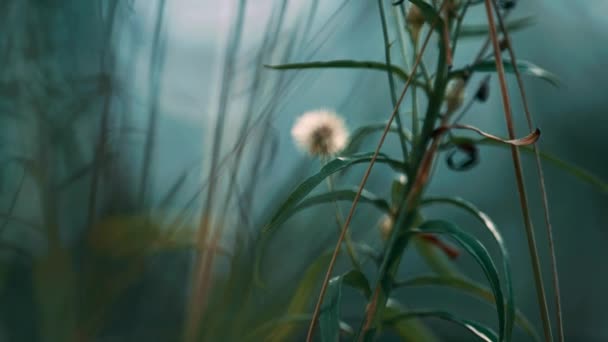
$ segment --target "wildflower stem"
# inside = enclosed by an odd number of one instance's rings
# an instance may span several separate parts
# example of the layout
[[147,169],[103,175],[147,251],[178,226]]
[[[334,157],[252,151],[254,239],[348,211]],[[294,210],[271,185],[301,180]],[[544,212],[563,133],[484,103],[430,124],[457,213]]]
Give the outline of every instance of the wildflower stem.
[[[561,304],[561,299],[555,249],[546,188],[544,174],[540,157],[540,152],[536,143],[531,146],[534,152],[537,172],[542,199],[545,223],[547,232],[552,268],[552,277],[555,294],[554,300],[555,304],[558,335],[558,340],[564,342],[563,322]],[[495,3],[493,4],[502,33],[507,42],[507,47],[514,69],[527,122],[529,130],[533,130],[534,125],[529,107],[523,82],[509,34],[505,26],[502,16]]]
[[[393,108],[397,108],[397,112],[395,118],[396,123],[399,130],[401,133],[403,130],[403,125],[401,120],[401,116],[399,112],[399,107],[397,104],[397,97],[395,89],[395,84],[392,72],[391,65],[391,61],[390,44],[387,27],[386,16],[382,0],[378,0],[378,6],[381,20],[384,43],[385,60],[387,67],[387,73],[389,85],[392,104]],[[400,144],[402,151],[404,160],[408,160],[408,152],[406,143],[404,138],[402,134],[399,134],[399,138]]]
[[[545,338],[546,341],[553,341],[552,337],[551,326],[549,317],[545,291],[542,278],[539,258],[530,215],[524,181],[520,155],[517,147],[513,146],[511,148],[522,213],[527,236],[529,250],[536,284],[537,298],[542,319]],[[500,86],[506,121],[510,140],[515,138],[515,132],[512,116],[510,100],[507,89],[504,66],[502,61],[502,57],[493,16],[492,5],[490,0],[485,0],[485,6],[493,49]]]

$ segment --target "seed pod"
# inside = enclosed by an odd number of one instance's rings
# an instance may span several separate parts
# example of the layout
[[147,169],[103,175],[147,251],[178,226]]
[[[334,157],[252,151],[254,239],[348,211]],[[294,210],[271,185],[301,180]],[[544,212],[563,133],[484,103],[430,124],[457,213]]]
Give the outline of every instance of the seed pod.
[[480,85],[475,95],[475,99],[480,102],[484,102],[488,100],[489,94],[489,84],[488,79],[485,79]]
[[452,113],[461,107],[464,101],[464,92],[466,84],[463,78],[459,77],[451,80],[447,87],[445,98],[448,113]]
[[413,3],[409,6],[406,17],[406,21],[409,26],[412,35],[415,41],[418,39],[419,33],[425,21],[425,19],[420,9]]
[[516,5],[516,0],[501,0],[499,3],[499,4],[502,9],[509,10],[513,9]]

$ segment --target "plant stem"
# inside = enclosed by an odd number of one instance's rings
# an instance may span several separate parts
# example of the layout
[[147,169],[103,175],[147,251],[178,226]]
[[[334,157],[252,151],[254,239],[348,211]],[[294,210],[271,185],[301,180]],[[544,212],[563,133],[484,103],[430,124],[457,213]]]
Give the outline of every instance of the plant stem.
[[[540,190],[542,197],[543,208],[552,266],[552,277],[555,294],[555,302],[558,335],[558,340],[564,342],[563,324],[558,273],[555,249],[551,221],[549,212],[548,199],[545,183],[544,174],[540,157],[540,152],[536,142],[532,147],[534,153]],[[501,30],[507,42],[507,47],[514,69],[524,109],[529,130],[532,131],[534,126],[523,82],[509,34],[505,27],[503,17],[494,2],[494,9],[496,13]]]
[[[391,61],[390,44],[387,27],[386,17],[383,5],[382,0],[377,0],[381,20],[384,43],[385,60],[387,67],[387,73],[389,85],[392,104],[393,108],[397,108],[397,112],[395,118],[396,123],[399,130],[401,133],[403,130],[403,125],[401,120],[401,116],[397,104],[397,97],[395,89],[395,84],[392,72],[391,65]],[[399,138],[400,144],[402,151],[404,160],[408,160],[408,152],[406,143],[404,138],[402,134],[399,134]]]
[[[528,202],[524,181],[520,155],[517,147],[513,146],[511,148],[522,213],[527,236],[529,251],[531,258],[536,285],[538,303],[542,319],[545,338],[546,341],[552,341],[551,325],[548,312],[545,289],[543,283],[539,258],[533,228],[529,211]],[[492,7],[490,0],[485,0],[486,13],[491,37],[499,80],[506,122],[510,139],[515,139],[515,133],[512,115],[510,100],[507,89],[504,66],[502,60],[501,51],[498,40],[493,16]]]

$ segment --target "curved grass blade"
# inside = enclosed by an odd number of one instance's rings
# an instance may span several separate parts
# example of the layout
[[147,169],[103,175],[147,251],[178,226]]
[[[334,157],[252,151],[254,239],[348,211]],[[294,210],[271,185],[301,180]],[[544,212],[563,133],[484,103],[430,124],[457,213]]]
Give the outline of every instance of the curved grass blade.
[[425,310],[423,311],[413,311],[390,316],[385,317],[383,320],[383,324],[390,326],[402,320],[405,320],[417,318],[435,318],[448,321],[463,327],[483,341],[490,342],[498,342],[499,340],[495,332],[491,329],[479,323],[460,318],[448,312],[429,310]]
[[403,80],[407,80],[409,75],[401,68],[395,65],[390,65],[390,67],[383,62],[371,61],[345,60],[333,60],[331,61],[320,61],[297,63],[293,63],[277,65],[263,65],[267,68],[278,70],[289,70],[312,69],[337,68],[356,69],[367,69],[383,71],[390,71]]
[[[339,157],[328,163],[316,174],[310,177],[298,185],[275,214],[268,225],[262,229],[262,234],[267,234],[273,230],[276,226],[276,221],[280,219],[285,213],[289,211],[308,195],[313,189],[329,176],[335,173],[345,169],[355,164],[367,163],[373,158],[373,153],[367,153],[344,157]],[[379,155],[376,162],[386,164],[397,170],[402,171],[407,170],[407,165],[399,161],[389,158],[385,155]]]
[[[539,151],[539,154],[541,158],[575,177],[597,188],[604,193],[608,193],[608,182],[605,181],[592,174],[586,170],[563,160],[551,154],[545,152]],[[509,147],[505,145],[489,139],[472,140],[464,137],[455,137],[451,140],[457,143],[462,141],[463,142],[468,141],[478,145],[494,146],[501,147]],[[534,151],[529,147],[523,147],[519,150],[529,154],[534,154]]]
[[505,313],[506,317],[505,322],[505,330],[507,341],[510,340],[510,334],[513,328],[513,324],[515,313],[515,305],[513,295],[512,282],[509,258],[509,254],[504,240],[497,227],[487,214],[480,210],[473,204],[463,199],[456,197],[430,197],[422,200],[421,204],[422,206],[435,203],[441,203],[455,206],[466,211],[478,219],[491,234],[498,245],[501,251],[505,281],[505,291],[506,303]]
[[[531,62],[523,60],[517,60],[517,66],[520,72],[526,75],[539,78],[547,82],[556,87],[559,87],[559,78],[554,74],[542,68]],[[467,68],[469,72],[475,71],[480,72],[496,72],[496,62],[493,60],[486,60],[477,63]],[[515,73],[514,67],[512,62],[508,60],[503,60],[504,70],[509,73]],[[451,76],[465,72],[464,70],[455,71]]]
[[[499,324],[499,331],[500,341],[509,341],[511,333],[513,316],[505,315],[508,305],[505,309],[505,303],[513,303],[512,298],[505,298],[502,289],[498,272],[487,250],[479,240],[465,232],[453,223],[440,220],[432,220],[425,222],[417,228],[411,230],[412,233],[420,233],[427,232],[441,234],[447,234],[456,240],[465,250],[471,254],[481,267],[484,272],[496,299],[496,305]],[[512,297],[510,292],[508,297]]]
[[[275,224],[279,224],[296,212],[319,204],[330,203],[336,201],[352,201],[356,194],[357,190],[336,190],[330,192],[310,197],[304,200],[290,211],[285,213],[282,217],[281,222],[275,222]],[[381,198],[366,190],[363,190],[360,201],[363,203],[367,203],[371,204],[383,212],[388,212],[390,208],[388,202]]]
[[[460,276],[447,276],[427,275],[417,277],[401,282],[396,282],[394,286],[395,288],[404,287],[411,287],[434,286],[445,287],[453,289],[469,295],[483,300],[495,306],[495,298],[491,291],[484,286]],[[527,334],[535,341],[540,342],[540,337],[532,325],[522,312],[515,310],[515,317],[514,322]]]
[[[489,29],[487,25],[463,25],[459,37],[466,38],[484,37],[488,35]],[[534,16],[528,16],[508,21],[505,25],[509,32],[512,32],[526,28],[535,24],[536,20]]]

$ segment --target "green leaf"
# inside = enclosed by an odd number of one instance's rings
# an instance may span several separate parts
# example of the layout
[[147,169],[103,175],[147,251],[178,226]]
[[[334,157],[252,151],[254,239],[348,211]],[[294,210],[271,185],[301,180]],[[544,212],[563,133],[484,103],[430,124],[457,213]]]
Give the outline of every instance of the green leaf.
[[289,70],[312,69],[338,68],[355,69],[367,69],[385,71],[390,71],[405,81],[408,79],[409,75],[401,68],[395,65],[387,66],[384,62],[370,61],[344,60],[334,60],[330,61],[320,61],[297,63],[293,63],[277,65],[264,65],[268,68],[278,70]]
[[[563,160],[551,154],[539,150],[539,156],[543,159],[573,176],[595,187],[599,190],[605,193],[608,193],[608,183],[605,181],[592,174],[586,170]],[[465,137],[454,137],[450,140],[455,144],[464,143],[470,143],[478,145],[482,145],[506,148],[510,148],[510,146],[498,143],[498,142],[488,139],[472,139]],[[520,147],[520,150],[528,154],[534,154],[534,150],[530,147]]]
[[319,319],[321,340],[327,342],[334,342],[339,341],[340,323],[339,325],[341,290],[343,277],[339,276],[331,279],[329,283],[321,309]]
[[424,199],[421,203],[422,206],[435,203],[441,203],[455,206],[466,211],[475,217],[490,232],[500,248],[503,264],[503,269],[505,280],[505,291],[506,303],[505,313],[506,317],[505,322],[506,341],[510,340],[513,327],[513,323],[515,315],[515,307],[513,295],[511,271],[510,268],[509,255],[506,244],[497,227],[487,214],[480,210],[473,204],[463,199],[456,197],[430,197]]
[[405,320],[419,318],[435,318],[445,320],[456,324],[466,329],[474,335],[478,337],[483,341],[492,342],[497,342],[499,340],[495,332],[491,329],[479,323],[460,318],[448,312],[429,310],[419,311],[412,311],[384,317],[383,324],[391,326],[400,321]]
[[[425,276],[421,276],[401,282],[396,282],[394,288],[405,287],[428,286],[437,286],[450,288],[483,300],[494,305],[495,303],[495,298],[491,291],[485,287],[472,281],[459,276],[444,276],[429,275]],[[518,310],[515,311],[515,323],[521,327],[534,341],[540,341],[540,338],[532,325],[526,317]]]
[[[336,190],[330,192],[310,197],[304,200],[290,211],[285,212],[280,222],[275,222],[275,224],[279,224],[292,215],[301,210],[320,204],[327,203],[331,203],[335,201],[353,201],[358,190]],[[359,200],[362,203],[368,203],[373,205],[383,212],[388,212],[390,208],[388,203],[383,199],[364,189]]]
[[[387,123],[377,123],[360,127],[352,133],[348,144],[342,152],[343,155],[350,155],[355,153],[360,147],[364,139],[371,134],[384,131]],[[411,141],[412,137],[411,132],[407,131],[400,132],[401,134],[406,141]],[[389,133],[400,133],[396,126],[391,126],[389,129]]]
[[[489,32],[489,29],[487,25],[463,25],[460,33],[459,37],[464,38],[476,37],[483,36],[487,36]],[[514,19],[505,23],[506,29],[510,32],[516,31],[530,26],[536,23],[535,17],[531,16],[527,16],[522,18]]]
[[470,253],[482,268],[489,283],[496,300],[497,313],[499,324],[499,335],[501,341],[509,341],[506,338],[510,336],[511,332],[507,327],[512,327],[512,320],[505,316],[506,309],[505,302],[512,303],[512,298],[505,299],[502,289],[498,272],[487,250],[479,240],[465,232],[453,223],[440,220],[432,220],[425,222],[417,228],[411,230],[412,233],[421,233],[425,232],[429,233],[446,234],[450,236],[458,242],[466,251]]
[[[517,60],[517,66],[522,75],[526,75],[536,77],[544,80],[557,87],[559,86],[559,80],[556,75],[540,67],[531,62],[523,60]],[[485,60],[487,61],[482,61],[473,65],[468,68],[469,71],[486,72],[496,72],[496,64],[494,60]],[[510,73],[514,73],[514,66],[512,61],[504,59],[503,64],[506,72]],[[454,71],[454,75],[463,72],[464,70]]]
[[[281,207],[277,211],[267,226],[262,229],[262,234],[267,234],[273,230],[284,218],[285,214],[291,212],[292,208],[302,201],[313,189],[329,176],[345,169],[355,164],[366,163],[371,161],[373,153],[365,153],[346,157],[339,157],[328,163],[316,174],[310,177],[300,184],[296,188],[288,197]],[[408,168],[405,163],[389,158],[381,153],[376,160],[376,163],[381,163],[386,164],[397,170],[404,170]]]

